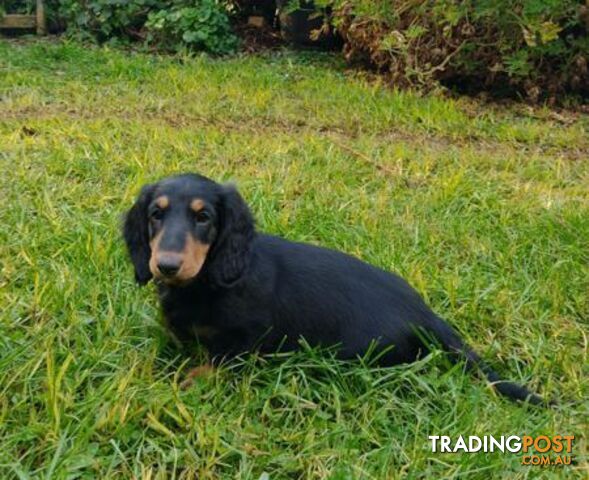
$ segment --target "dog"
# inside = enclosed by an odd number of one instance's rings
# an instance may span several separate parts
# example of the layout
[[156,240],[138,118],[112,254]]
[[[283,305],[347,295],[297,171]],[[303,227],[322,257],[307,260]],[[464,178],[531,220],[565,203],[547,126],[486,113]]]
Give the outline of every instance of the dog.
[[412,362],[430,351],[436,344],[447,351],[453,361],[464,360],[467,368],[481,370],[499,393],[513,400],[543,405],[544,400],[524,387],[504,380],[466,344],[455,330],[432,311],[417,292],[402,278],[338,251],[291,241],[257,232],[250,210],[233,184],[220,184],[199,174],[185,174],[171,177],[143,187],[136,201],[124,218],[123,235],[135,272],[136,281],[142,285],[155,278],[165,321],[176,337],[182,340],[197,340],[207,348],[214,363],[251,351],[266,353],[297,350],[303,338],[309,346],[336,347],[338,358],[351,359],[364,356],[369,350],[378,352],[378,363],[384,366]]

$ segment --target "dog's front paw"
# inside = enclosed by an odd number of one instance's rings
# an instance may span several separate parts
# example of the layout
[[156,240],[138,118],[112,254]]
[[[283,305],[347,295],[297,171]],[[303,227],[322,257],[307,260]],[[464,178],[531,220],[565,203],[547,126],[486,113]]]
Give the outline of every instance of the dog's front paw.
[[184,379],[179,386],[181,390],[186,390],[192,386],[196,378],[202,378],[211,376],[214,373],[215,369],[212,365],[202,365],[194,368],[189,371]]

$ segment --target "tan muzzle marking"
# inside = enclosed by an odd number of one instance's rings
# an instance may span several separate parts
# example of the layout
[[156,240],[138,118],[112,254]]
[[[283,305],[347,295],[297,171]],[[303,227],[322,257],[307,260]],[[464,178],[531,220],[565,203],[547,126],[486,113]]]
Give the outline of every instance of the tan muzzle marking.
[[[159,246],[163,233],[163,228],[153,239],[150,243],[152,252],[149,264],[151,271],[155,278],[165,279],[171,283],[181,283],[189,281],[195,278],[202,268],[211,245],[204,244],[198,241],[189,233],[187,234],[184,248],[182,252],[176,252],[160,251]],[[159,270],[157,265],[163,256],[169,257],[175,257],[180,260],[180,268],[177,274],[172,277],[164,277]]]

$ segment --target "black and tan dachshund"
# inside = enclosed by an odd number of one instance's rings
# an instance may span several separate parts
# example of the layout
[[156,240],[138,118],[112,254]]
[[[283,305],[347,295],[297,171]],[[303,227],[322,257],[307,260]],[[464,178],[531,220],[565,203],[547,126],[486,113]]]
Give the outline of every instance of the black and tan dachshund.
[[544,400],[524,387],[501,379],[460,337],[457,332],[433,312],[414,289],[400,277],[337,251],[290,241],[256,232],[250,210],[234,186],[217,183],[201,175],[187,174],[167,178],[143,188],[136,202],[127,214],[124,223],[124,236],[139,284],[146,284],[152,277],[156,280],[164,315],[169,326],[179,339],[196,337],[209,351],[213,359],[226,359],[253,350],[265,353],[298,349],[302,337],[310,346],[336,346],[339,358],[350,359],[362,356],[370,349],[380,352],[380,364],[387,365],[410,362],[427,352],[434,342],[450,353],[454,360],[464,359],[468,367],[480,369],[500,393],[512,399],[541,404]]

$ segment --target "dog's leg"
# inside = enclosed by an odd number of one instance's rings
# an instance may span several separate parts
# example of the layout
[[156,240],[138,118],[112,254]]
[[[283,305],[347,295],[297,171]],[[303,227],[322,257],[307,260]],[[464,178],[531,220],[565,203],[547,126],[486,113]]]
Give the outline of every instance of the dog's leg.
[[181,390],[185,390],[189,388],[193,385],[196,378],[205,378],[212,375],[216,369],[212,365],[208,364],[204,364],[206,365],[201,365],[190,370],[184,379],[179,386]]

